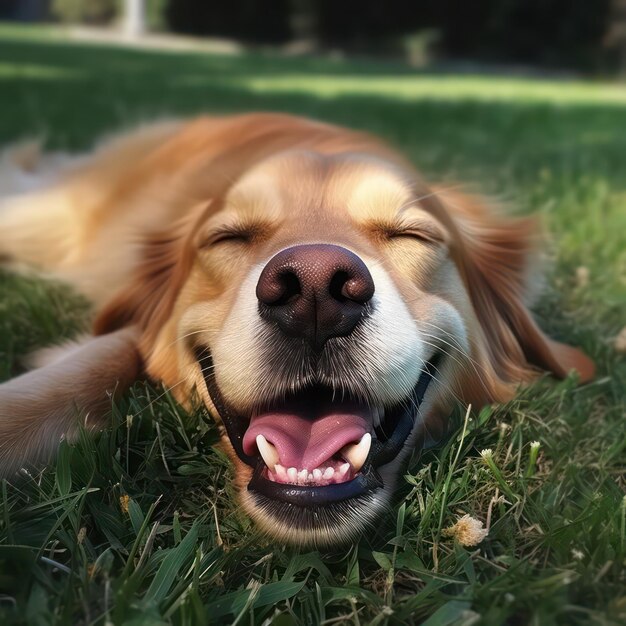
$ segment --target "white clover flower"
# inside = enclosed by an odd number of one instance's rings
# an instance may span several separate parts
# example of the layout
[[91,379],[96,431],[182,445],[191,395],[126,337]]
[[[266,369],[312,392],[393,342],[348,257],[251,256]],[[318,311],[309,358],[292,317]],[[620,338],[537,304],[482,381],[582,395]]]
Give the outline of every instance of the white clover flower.
[[122,512],[127,513],[129,512],[129,507],[130,497],[126,494],[119,496],[120,507],[122,511]]
[[576,269],[575,275],[576,273],[576,281],[578,286],[582,288],[587,287],[589,283],[590,279],[590,270],[585,266],[581,266]]
[[488,448],[489,449],[483,449],[480,453],[481,457],[484,459],[489,458],[491,457],[493,453],[492,449]]
[[453,526],[443,530],[443,535],[447,537],[452,537],[458,541],[462,546],[474,546],[480,543],[487,536],[488,532],[483,526],[481,521],[472,517],[468,513],[459,519]]

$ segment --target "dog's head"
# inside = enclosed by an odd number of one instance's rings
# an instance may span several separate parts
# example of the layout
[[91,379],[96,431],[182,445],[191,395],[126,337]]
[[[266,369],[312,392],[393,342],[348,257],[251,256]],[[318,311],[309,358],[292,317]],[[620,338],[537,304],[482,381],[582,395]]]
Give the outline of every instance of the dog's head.
[[283,541],[325,544],[354,537],[387,506],[409,455],[441,437],[453,404],[458,400],[476,405],[509,399],[517,386],[543,368],[562,376],[573,367],[589,378],[592,366],[580,352],[547,339],[537,328],[524,305],[528,255],[531,250],[531,222],[496,217],[471,198],[427,188],[412,170],[380,156],[345,151],[332,154],[288,149],[262,159],[242,172],[223,194],[200,203],[166,234],[147,243],[145,262],[136,281],[103,312],[98,323],[101,332],[126,323],[138,323],[144,330],[143,350],[149,373],[173,387],[179,398],[189,397],[194,385],[211,412],[224,426],[223,440],[236,467],[236,478],[243,506],[265,531]]

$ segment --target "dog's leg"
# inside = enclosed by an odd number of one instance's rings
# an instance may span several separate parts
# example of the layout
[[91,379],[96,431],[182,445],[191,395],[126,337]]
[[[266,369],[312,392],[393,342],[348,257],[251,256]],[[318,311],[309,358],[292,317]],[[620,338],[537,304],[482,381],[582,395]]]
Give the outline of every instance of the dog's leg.
[[101,426],[114,394],[123,390],[139,377],[142,369],[135,329],[127,328],[110,334],[92,338],[78,348],[73,348],[68,355],[0,385],[0,476],[6,475],[26,465],[47,462],[54,453],[61,439],[74,437],[80,422],[92,429]]

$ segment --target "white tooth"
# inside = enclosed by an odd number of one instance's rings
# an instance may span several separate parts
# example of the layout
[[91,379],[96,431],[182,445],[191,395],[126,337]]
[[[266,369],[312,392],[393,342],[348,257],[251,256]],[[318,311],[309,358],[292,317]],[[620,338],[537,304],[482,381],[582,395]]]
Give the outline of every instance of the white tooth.
[[296,467],[292,467],[287,470],[287,473],[288,479],[292,484],[297,484],[298,473]]
[[279,460],[279,456],[277,450],[272,444],[268,442],[264,436],[260,434],[256,438],[257,447],[265,463],[270,470],[274,471],[275,466]]
[[287,475],[286,469],[281,465],[280,464],[276,464],[274,470],[275,473],[278,479],[282,482],[286,482],[288,478]]
[[368,456],[371,446],[371,435],[366,432],[358,444],[352,444],[344,447],[341,451],[342,456],[351,464],[354,472],[358,472],[360,470]]
[[310,473],[308,475],[308,482],[313,482],[313,475],[314,474]]
[[305,484],[307,480],[308,474],[308,472],[305,468],[298,473],[298,483],[301,484]]
[[351,467],[350,463],[345,463],[339,467],[338,472],[339,477],[341,478],[345,477],[348,473]]
[[322,478],[322,471],[319,469],[314,469],[312,475],[313,473],[313,478],[316,482],[321,480]]
[[326,480],[328,480],[332,478],[334,474],[334,468],[332,467],[328,467],[324,472],[322,478]]

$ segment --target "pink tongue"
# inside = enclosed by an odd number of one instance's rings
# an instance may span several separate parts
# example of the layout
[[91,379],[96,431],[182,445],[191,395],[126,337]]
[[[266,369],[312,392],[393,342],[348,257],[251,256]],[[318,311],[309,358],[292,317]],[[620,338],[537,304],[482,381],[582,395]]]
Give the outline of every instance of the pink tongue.
[[343,447],[348,444],[360,441],[364,434],[371,431],[370,422],[354,406],[344,412],[336,411],[313,420],[291,411],[278,413],[268,413],[253,417],[243,439],[243,449],[247,455],[257,454],[256,437],[261,434],[276,448],[279,455],[279,462],[283,467],[312,470],[321,466]]

